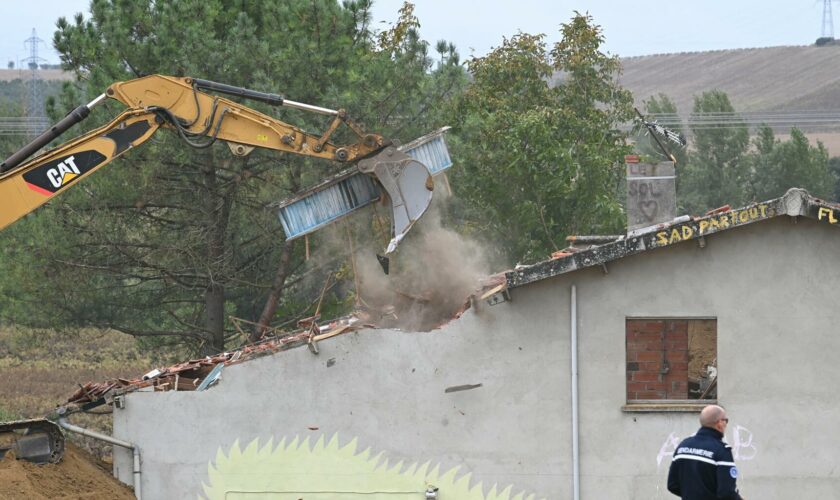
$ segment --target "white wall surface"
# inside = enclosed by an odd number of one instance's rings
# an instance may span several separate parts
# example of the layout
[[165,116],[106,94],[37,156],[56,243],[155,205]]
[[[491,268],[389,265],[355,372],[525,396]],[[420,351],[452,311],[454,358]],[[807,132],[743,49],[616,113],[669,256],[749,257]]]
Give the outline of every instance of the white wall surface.
[[[511,290],[512,301],[471,310],[439,330],[425,333],[365,330],[322,341],[317,357],[303,347],[224,368],[221,383],[205,392],[129,393],[124,410],[114,410],[114,436],[140,445],[143,461],[144,498],[197,498],[208,481],[208,463],[237,440],[245,446],[249,441],[338,434],[342,443],[352,438],[395,461],[440,463],[443,470],[457,466],[485,485],[509,485],[547,499],[570,498],[572,489],[570,398],[569,301],[571,284],[577,285],[580,368],[581,493],[583,499],[673,499],[664,486],[674,441],[697,431],[695,413],[625,413],[625,318],[630,317],[717,317],[718,332],[719,398],[731,417],[727,438],[736,448],[742,494],[749,498],[831,498],[839,492],[840,403],[834,381],[840,380],[838,310],[833,303],[840,274],[836,258],[840,232],[812,220],[785,216],[709,236],[702,250],[694,240],[608,263],[608,275],[599,268],[585,269]],[[131,483],[130,455],[115,449],[115,475]],[[445,394],[446,387],[482,383],[482,387]]]

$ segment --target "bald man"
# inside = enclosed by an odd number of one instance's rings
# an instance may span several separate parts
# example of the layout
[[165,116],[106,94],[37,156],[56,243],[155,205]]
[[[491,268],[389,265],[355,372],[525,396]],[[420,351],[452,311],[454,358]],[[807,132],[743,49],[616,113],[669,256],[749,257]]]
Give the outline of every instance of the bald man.
[[667,487],[669,491],[685,500],[743,500],[736,487],[738,472],[732,454],[730,446],[723,441],[724,433],[729,421],[725,409],[717,405],[710,405],[703,408],[700,415],[701,428],[695,435],[682,441],[675,451],[669,472]]

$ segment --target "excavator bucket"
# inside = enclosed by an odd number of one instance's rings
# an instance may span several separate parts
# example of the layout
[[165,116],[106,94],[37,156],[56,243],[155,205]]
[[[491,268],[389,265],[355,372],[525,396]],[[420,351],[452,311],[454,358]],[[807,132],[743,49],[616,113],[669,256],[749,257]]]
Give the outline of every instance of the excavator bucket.
[[0,423],[0,459],[2,459],[8,451],[13,451],[16,458],[39,464],[52,463],[57,463],[63,458],[65,443],[63,433],[57,425],[45,419],[32,419]]
[[360,172],[374,175],[390,199],[392,208],[392,238],[386,250],[385,254],[393,252],[399,243],[412,226],[423,214],[429,206],[431,202],[434,183],[430,173],[425,165],[393,147],[389,147],[373,157],[360,161],[358,165]]

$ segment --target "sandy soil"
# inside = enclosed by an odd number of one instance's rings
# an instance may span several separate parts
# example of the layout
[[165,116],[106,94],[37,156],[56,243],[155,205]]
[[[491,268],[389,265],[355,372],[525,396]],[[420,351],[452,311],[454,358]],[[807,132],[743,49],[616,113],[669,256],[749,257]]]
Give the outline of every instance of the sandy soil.
[[73,500],[127,500],[135,498],[130,488],[117,481],[109,471],[100,466],[92,456],[68,442],[65,455],[59,464],[38,465],[14,458],[12,453],[8,453],[4,459],[0,461],[0,500],[15,500],[19,499],[36,500],[56,499]]

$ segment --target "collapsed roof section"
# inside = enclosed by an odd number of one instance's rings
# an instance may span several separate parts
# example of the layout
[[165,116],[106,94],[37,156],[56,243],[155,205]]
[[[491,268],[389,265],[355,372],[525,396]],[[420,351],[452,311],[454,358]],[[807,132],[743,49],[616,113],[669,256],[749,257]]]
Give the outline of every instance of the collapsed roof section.
[[362,322],[355,315],[320,326],[312,319],[300,323],[304,330],[280,337],[272,337],[256,343],[244,346],[238,350],[191,360],[164,368],[155,369],[140,377],[129,379],[119,378],[101,382],[89,382],[83,385],[68,398],[66,404],[82,410],[86,410],[114,400],[114,398],[126,393],[140,390],[157,391],[182,391],[205,390],[218,380],[221,373],[221,366],[235,364],[295,347],[307,345],[317,353],[317,342],[340,334],[371,326]]
[[[107,403],[118,403],[120,397],[127,393],[138,391],[201,391],[210,388],[220,377],[224,366],[235,364],[293,348],[307,346],[313,354],[318,354],[320,342],[336,336],[364,329],[394,328],[389,322],[387,314],[373,314],[369,311],[358,311],[352,315],[319,325],[317,316],[298,321],[299,330],[292,333],[280,333],[256,343],[246,345],[237,350],[191,360],[163,368],[157,368],[139,377],[133,378],[118,378],[100,382],[89,382],[82,385],[69,397],[64,406],[69,411],[85,411]],[[450,321],[458,318],[477,301],[485,300],[494,304],[493,296],[501,294],[506,286],[504,273],[500,273],[481,280],[478,287],[449,319],[438,325],[438,328]]]
[[616,237],[615,241],[591,247],[581,251],[570,249],[556,253],[553,259],[528,266],[520,267],[506,273],[507,288],[515,288],[587,267],[599,266],[625,257],[691,240],[702,240],[705,236],[784,215],[795,217],[802,216],[811,218],[823,223],[837,225],[840,220],[840,204],[832,203],[810,196],[805,190],[794,188],[779,198],[757,203],[738,209],[731,209],[727,206],[709,212],[701,217],[682,216],[668,223],[659,224]]
[[[811,196],[803,189],[791,189],[782,197],[736,209],[725,207],[711,211],[702,217],[680,217],[671,222],[656,225],[624,235],[588,237],[570,237],[573,246],[553,254],[550,260],[490,276],[480,281],[477,288],[448,320],[458,319],[473,304],[485,301],[492,305],[508,299],[508,290],[579,269],[602,265],[625,257],[691,240],[702,240],[705,236],[776,217],[786,215],[794,217],[805,216],[830,225],[840,225],[840,204],[830,203]],[[292,348],[306,346],[317,355],[319,342],[343,334],[369,328],[376,329],[393,327],[386,319],[387,315],[373,315],[368,311],[360,311],[353,315],[320,325],[317,317],[301,320],[298,324],[301,329],[297,332],[281,334],[233,351],[153,370],[141,377],[130,379],[115,379],[103,382],[90,382],[81,386],[67,401],[68,408],[84,410],[107,403],[112,403],[125,393],[141,390],[154,391],[204,390],[212,386],[218,379],[224,366],[239,363]]]

